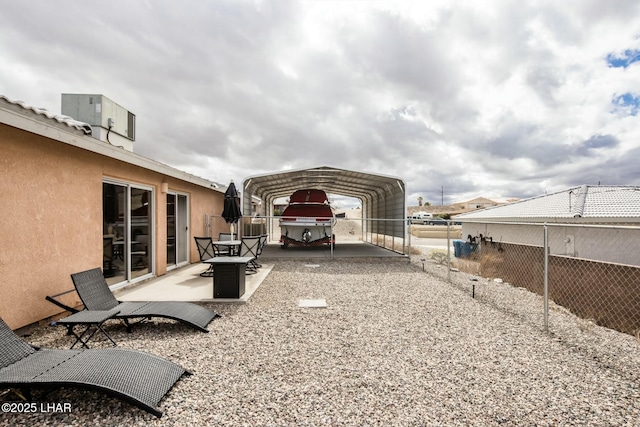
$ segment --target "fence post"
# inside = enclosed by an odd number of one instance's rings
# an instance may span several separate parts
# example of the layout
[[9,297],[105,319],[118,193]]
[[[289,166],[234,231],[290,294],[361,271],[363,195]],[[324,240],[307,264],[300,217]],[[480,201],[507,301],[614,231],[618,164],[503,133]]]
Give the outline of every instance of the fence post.
[[450,254],[450,250],[451,246],[450,237],[450,227],[451,223],[447,221],[447,280],[450,284],[451,282],[451,275]]
[[[330,237],[331,235],[330,244],[330,259],[333,260],[334,242],[333,221],[330,224]],[[337,224],[337,219],[336,222]]]
[[409,258],[410,260],[411,258],[411,228],[410,221],[406,227],[406,229],[408,233],[407,246],[407,250]]
[[548,326],[549,308],[548,285],[548,260],[549,256],[548,235],[548,228],[547,223],[544,223],[543,231],[544,239],[543,237],[544,251],[544,310],[544,330],[547,334],[549,331]]

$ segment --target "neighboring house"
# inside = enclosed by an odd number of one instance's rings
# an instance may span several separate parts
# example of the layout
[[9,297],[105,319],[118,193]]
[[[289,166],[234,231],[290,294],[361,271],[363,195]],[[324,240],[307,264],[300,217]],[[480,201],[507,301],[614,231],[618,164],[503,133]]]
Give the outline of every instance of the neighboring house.
[[[506,205],[458,215],[455,220],[462,222],[463,239],[467,236],[471,243],[462,245],[460,251],[461,265],[484,277],[501,279],[506,283],[542,295],[548,291],[548,299],[585,319],[590,319],[596,324],[634,335],[640,326],[640,232],[640,186],[592,186],[584,185],[555,193],[532,198]],[[468,246],[471,250],[463,254]]]
[[498,205],[499,203],[495,201],[483,197],[479,197],[468,201],[460,202],[454,204],[455,207],[460,210],[471,210],[482,209]]
[[[550,224],[549,241],[550,253],[594,260],[632,265],[640,265],[640,241],[638,233],[623,229],[592,227],[561,226],[562,224],[601,225],[640,225],[640,186],[592,186],[584,185],[555,193],[523,200],[513,203],[457,215],[454,219],[462,222],[462,237],[466,236],[490,238],[494,242],[510,243],[524,245],[543,246],[543,223]],[[603,245],[602,242],[613,241],[613,234],[617,235],[615,239],[617,245]]]
[[[132,152],[136,116],[123,116],[128,123],[117,136],[118,123],[105,116],[90,124],[79,121],[0,96],[0,218],[0,316],[14,329],[27,325],[57,314],[60,310],[44,298],[73,288],[69,274],[101,266],[112,289],[122,287],[162,274],[173,268],[200,260],[193,236],[214,235],[229,228],[223,221],[204,219],[221,215],[225,189],[215,183],[178,170]],[[107,102],[98,94],[99,98],[91,97],[91,107],[98,111],[97,102]],[[67,303],[79,302],[74,296]],[[128,139],[127,143],[113,144]]]
[[468,201],[458,202],[451,205],[443,206],[426,205],[424,206],[412,206],[408,207],[408,217],[419,211],[426,211],[436,216],[440,216],[448,214],[452,216],[474,210],[486,208],[517,201],[517,199],[507,199],[503,201],[495,201],[484,197],[480,197]]

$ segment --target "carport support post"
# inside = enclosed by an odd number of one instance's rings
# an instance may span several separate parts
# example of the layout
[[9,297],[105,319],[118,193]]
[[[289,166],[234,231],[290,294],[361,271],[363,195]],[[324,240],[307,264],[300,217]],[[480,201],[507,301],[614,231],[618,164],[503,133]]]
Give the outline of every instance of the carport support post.
[[544,223],[543,231],[544,239],[543,237],[544,251],[544,314],[544,330],[547,334],[549,331],[548,326],[549,308],[548,285],[548,260],[549,256],[548,235],[548,228],[547,223]]

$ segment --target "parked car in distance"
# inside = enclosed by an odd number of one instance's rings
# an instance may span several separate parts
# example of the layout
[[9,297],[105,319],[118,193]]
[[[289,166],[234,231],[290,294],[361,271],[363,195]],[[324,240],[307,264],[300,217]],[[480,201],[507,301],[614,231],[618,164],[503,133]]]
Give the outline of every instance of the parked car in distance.
[[430,213],[424,212],[420,211],[422,212],[415,212],[411,217],[411,221],[410,219],[411,224],[427,224],[427,221],[433,219],[433,215]]
[[427,224],[430,225],[448,225],[448,221],[445,220],[440,218],[434,218],[432,219],[427,221]]

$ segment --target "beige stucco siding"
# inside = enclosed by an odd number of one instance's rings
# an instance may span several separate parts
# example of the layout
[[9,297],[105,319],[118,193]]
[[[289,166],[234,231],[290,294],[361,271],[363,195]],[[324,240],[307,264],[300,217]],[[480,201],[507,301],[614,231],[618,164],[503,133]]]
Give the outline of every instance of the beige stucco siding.
[[[151,186],[155,189],[155,273],[159,275],[166,273],[166,194],[161,192],[161,182],[168,182],[170,191],[178,191],[189,195],[190,209],[191,236],[202,226],[204,213],[214,214],[222,211],[223,194],[143,168],[8,126],[0,124],[0,315],[13,329],[24,326],[61,312],[44,297],[72,288],[70,273],[102,266],[102,183],[104,177]],[[196,246],[190,242],[191,263],[199,261]]]

